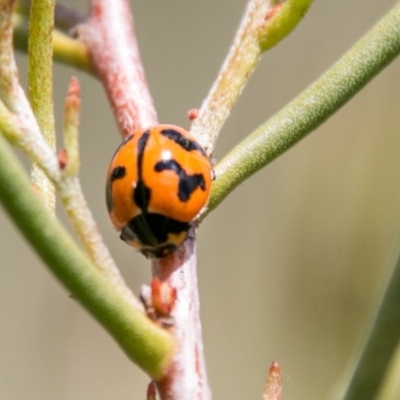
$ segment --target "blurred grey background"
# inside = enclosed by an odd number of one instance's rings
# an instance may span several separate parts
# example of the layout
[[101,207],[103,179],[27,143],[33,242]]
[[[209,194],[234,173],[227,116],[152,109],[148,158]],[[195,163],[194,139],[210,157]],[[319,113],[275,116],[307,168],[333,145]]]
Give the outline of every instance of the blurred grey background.
[[[198,236],[200,285],[204,337],[208,371],[215,399],[260,399],[269,364],[273,359],[281,362],[283,375],[283,396],[284,400],[337,399],[344,389],[348,373],[361,346],[399,247],[400,195],[399,175],[400,171],[400,63],[396,61],[332,118],[298,145],[236,189],[203,223]],[[1,210],[0,215],[0,246],[2,257],[0,284],[0,399],[27,400],[69,400],[144,399],[148,378],[130,362],[107,334],[68,294],[43,266]],[[136,30],[149,83],[161,121],[189,127],[186,110],[200,106],[220,68],[244,10],[246,1],[132,0]],[[244,137],[303,90],[345,52],[397,2],[393,0],[368,1],[318,0],[293,34],[264,57],[221,133],[216,154],[218,160]],[[68,67],[56,64],[54,77],[57,126],[60,131],[64,98],[69,78],[76,74],[82,85],[82,120],[81,124],[82,186],[104,237],[129,284],[136,293],[150,277],[148,261],[121,242],[109,223],[104,204],[105,170],[120,139],[102,87],[94,78]],[[18,56],[22,81],[26,82],[25,55]],[[71,0],[61,2],[86,12],[86,3]]]

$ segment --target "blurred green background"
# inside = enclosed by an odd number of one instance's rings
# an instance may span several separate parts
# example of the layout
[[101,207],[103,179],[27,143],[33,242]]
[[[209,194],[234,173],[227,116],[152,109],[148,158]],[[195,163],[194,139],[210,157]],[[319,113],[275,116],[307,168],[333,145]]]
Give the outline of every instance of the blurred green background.
[[[208,372],[215,399],[260,399],[270,361],[277,360],[282,364],[284,400],[339,399],[374,312],[399,249],[400,193],[400,63],[395,61],[336,115],[299,144],[239,187],[203,223],[198,236],[200,286],[204,337]],[[2,256],[0,282],[0,399],[26,400],[117,399],[144,399],[148,378],[130,362],[107,334],[66,292],[44,267],[4,214],[0,210],[0,251]],[[244,10],[246,1],[132,0],[136,29],[148,80],[161,122],[189,126],[186,111],[200,106],[220,68]],[[216,159],[221,158],[239,141],[309,85],[346,51],[397,2],[391,0],[369,1],[317,0],[304,20],[292,35],[265,56],[224,127],[217,145]],[[76,74],[82,85],[81,151],[82,155],[81,177],[83,188],[105,240],[132,289],[138,293],[141,284],[149,281],[149,262],[119,240],[106,215],[104,200],[104,181],[108,163],[120,140],[113,117],[101,86],[94,78],[68,67],[56,65],[54,77],[57,126],[60,131],[64,98],[69,78]],[[73,0],[61,2],[84,12],[87,4]],[[26,57],[20,54],[21,81],[26,82]]]

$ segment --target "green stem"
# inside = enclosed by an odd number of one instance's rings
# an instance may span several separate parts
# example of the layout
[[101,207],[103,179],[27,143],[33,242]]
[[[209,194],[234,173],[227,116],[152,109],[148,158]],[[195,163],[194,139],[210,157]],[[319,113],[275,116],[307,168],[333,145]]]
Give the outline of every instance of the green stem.
[[345,400],[370,400],[374,399],[382,380],[385,376],[388,366],[399,342],[400,334],[400,257],[396,265],[373,326],[368,338],[346,394]]
[[264,26],[260,30],[259,35],[260,47],[262,52],[270,49],[278,43],[290,33],[293,31],[293,30],[307,13],[313,1],[314,0],[287,0],[283,3],[280,3],[280,8],[278,12],[265,22]]
[[242,91],[259,62],[263,52],[274,46],[291,32],[297,25],[311,6],[312,0],[289,0],[277,6],[277,1],[269,0],[249,0],[246,11],[227,57],[210,92],[202,105],[198,116],[194,120],[190,130],[200,142],[207,154],[212,153],[220,131]]
[[[93,68],[90,61],[88,51],[86,46],[82,41],[72,38],[58,30],[53,30],[53,57],[55,61],[63,63],[84,71],[91,74],[94,74]],[[28,29],[27,19],[21,14],[14,13],[13,17],[14,35],[14,45],[16,49],[26,52],[27,51]]]
[[276,158],[320,125],[350,99],[378,73],[390,63],[400,52],[400,5],[398,4],[367,34],[325,74],[282,110],[259,128],[235,148],[217,165],[215,170],[217,178],[215,182],[209,206],[209,210],[216,208],[232,190],[247,178]]
[[400,344],[398,341],[396,349],[389,364],[382,383],[380,384],[378,393],[374,400],[392,400],[397,398],[400,391]]
[[[29,24],[28,63],[28,95],[31,106],[36,118],[41,131],[46,141],[55,152],[55,139],[54,116],[52,81],[52,35],[54,16],[55,0],[32,0]],[[32,180],[50,210],[54,213],[55,207],[55,194],[54,187],[44,173],[37,164],[33,164],[32,171]]]
[[[64,32],[68,32],[76,26],[76,25],[85,21],[85,17],[72,8],[67,7],[61,4],[56,3],[55,8],[54,23],[55,27]],[[15,7],[15,12],[22,16],[29,17],[31,4],[31,0],[17,0]]]
[[103,276],[82,252],[55,218],[46,210],[41,201],[32,189],[23,169],[1,134],[0,137],[0,201],[22,233],[42,259],[72,295],[74,299],[78,300],[104,327],[111,334],[131,360],[137,364],[154,379],[160,378],[169,364],[174,348],[174,341],[168,333],[151,322],[145,315],[142,310],[133,305],[131,299],[123,295],[118,291],[110,280]]
[[43,134],[50,146],[55,150],[54,113],[53,107],[52,62],[52,37],[55,0],[32,0],[29,24],[28,63],[28,96],[33,110]]

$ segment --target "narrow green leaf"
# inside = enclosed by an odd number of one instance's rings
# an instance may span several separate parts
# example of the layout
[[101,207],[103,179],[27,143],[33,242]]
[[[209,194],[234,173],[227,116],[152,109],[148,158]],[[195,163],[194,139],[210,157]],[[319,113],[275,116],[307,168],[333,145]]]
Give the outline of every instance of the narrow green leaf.
[[134,306],[133,302],[117,290],[111,281],[105,278],[83,253],[61,225],[48,211],[32,188],[25,172],[2,135],[0,135],[0,201],[24,236],[44,262],[71,294],[75,300],[79,301],[103,326],[114,338],[130,359],[139,366],[153,378],[160,378],[169,364],[174,349],[174,342],[171,336],[148,319],[142,310]]
[[[46,141],[54,151],[55,149],[55,133],[54,122],[52,68],[53,68],[52,60],[53,56],[52,51],[52,33],[54,21],[54,14],[55,0],[32,0],[29,24],[28,55],[28,95],[31,106],[36,118],[41,131]],[[32,180],[34,184],[50,211],[55,212],[55,191],[53,185],[39,166],[33,163],[32,170]]]
[[345,397],[345,400],[370,400],[375,399],[375,396],[387,370],[390,361],[394,354],[400,338],[400,257],[394,270],[374,323],[358,363]]
[[216,177],[209,206],[209,211],[215,209],[231,191],[243,181],[283,153],[316,128],[348,101],[378,73],[390,63],[400,52],[400,5],[396,5],[386,16],[331,68],[319,79],[288,105],[233,149],[215,168]]

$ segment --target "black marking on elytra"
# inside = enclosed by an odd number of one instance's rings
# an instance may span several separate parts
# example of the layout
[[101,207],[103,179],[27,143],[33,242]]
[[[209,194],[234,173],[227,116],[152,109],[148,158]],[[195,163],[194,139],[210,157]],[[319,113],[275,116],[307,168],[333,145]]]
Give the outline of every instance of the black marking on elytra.
[[188,138],[183,135],[178,131],[173,129],[163,129],[162,131],[161,129],[161,134],[166,137],[173,141],[185,150],[188,151],[192,151],[196,150],[198,151],[205,156],[206,156],[206,154],[202,148],[196,141],[188,139]]
[[122,166],[117,166],[112,170],[106,185],[106,203],[108,212],[111,212],[113,208],[112,193],[112,188],[113,182],[119,179],[122,179],[126,174],[126,168]]
[[116,180],[121,179],[126,175],[126,168],[122,166],[117,166],[112,170],[110,178],[112,182]]
[[122,230],[120,235],[121,239],[128,242],[136,239],[144,245],[147,246],[155,247],[167,241],[169,233],[178,234],[188,230],[190,225],[189,223],[178,221],[156,213],[142,213],[132,219]]
[[170,170],[174,172],[178,175],[179,180],[178,191],[178,196],[181,201],[185,202],[189,200],[193,192],[199,187],[204,191],[206,189],[205,182],[203,174],[196,174],[190,175],[186,173],[179,163],[174,160],[166,160],[164,161],[160,161],[156,164],[154,168],[156,172],[161,172],[165,170]]
[[133,200],[138,207],[144,211],[147,210],[150,200],[151,192],[150,188],[145,185],[143,178],[143,160],[146,146],[150,136],[150,131],[145,131],[138,141],[138,156],[137,161],[138,181],[136,186],[133,191]]
[[[108,178],[106,186],[106,203],[108,212],[111,212],[113,208],[112,193],[112,185],[114,181],[118,179],[122,179],[126,174],[126,169],[122,166],[118,166],[113,169],[113,170]],[[113,156],[113,161],[117,154],[121,149],[123,147],[133,138],[133,135],[130,135],[124,139],[118,147],[115,152]]]

